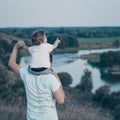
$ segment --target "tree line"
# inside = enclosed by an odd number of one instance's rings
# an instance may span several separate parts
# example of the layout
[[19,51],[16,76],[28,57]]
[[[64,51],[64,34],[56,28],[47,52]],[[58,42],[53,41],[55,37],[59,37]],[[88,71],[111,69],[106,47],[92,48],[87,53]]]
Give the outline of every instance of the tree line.
[[103,67],[112,67],[114,65],[120,65],[120,51],[108,51],[110,52],[102,53],[100,56],[100,60],[98,64]]
[[47,32],[45,33],[49,34],[47,35],[56,33],[59,34],[66,34],[70,35],[74,37],[87,38],[91,38],[106,37],[120,37],[120,27],[32,27],[30,28],[4,28],[0,30],[4,31],[7,32],[7,33],[17,37],[24,38],[29,38],[31,37],[31,33],[36,30],[43,30]]

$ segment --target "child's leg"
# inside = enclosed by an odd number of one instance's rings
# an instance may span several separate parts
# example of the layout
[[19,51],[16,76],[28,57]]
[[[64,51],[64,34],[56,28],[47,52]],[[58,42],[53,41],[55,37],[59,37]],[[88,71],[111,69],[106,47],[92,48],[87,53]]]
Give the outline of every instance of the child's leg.
[[40,72],[46,70],[48,68],[42,67],[40,68],[31,68],[32,71],[36,72]]
[[52,74],[55,74],[53,70],[50,68],[43,68],[45,69],[41,68],[43,69],[39,68],[30,68],[30,65],[28,68],[28,71],[30,74],[37,75]]
[[39,71],[37,69],[37,71],[30,68],[30,65],[28,68],[28,72],[33,75],[39,75],[52,74],[56,77],[59,83],[61,84],[61,82],[57,74],[53,69],[49,68],[47,68],[42,71],[37,72]]

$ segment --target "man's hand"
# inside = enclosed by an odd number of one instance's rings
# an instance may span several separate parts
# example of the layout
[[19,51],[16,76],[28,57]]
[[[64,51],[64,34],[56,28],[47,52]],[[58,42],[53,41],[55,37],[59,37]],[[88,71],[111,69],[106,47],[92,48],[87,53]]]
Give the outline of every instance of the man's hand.
[[18,49],[24,47],[25,45],[24,41],[20,40],[15,44],[15,47]]
[[19,40],[15,45],[12,51],[9,61],[9,65],[13,70],[14,71],[18,74],[19,74],[19,70],[20,68],[18,64],[16,62],[17,55],[18,49],[23,47],[25,43],[23,42],[25,41]]

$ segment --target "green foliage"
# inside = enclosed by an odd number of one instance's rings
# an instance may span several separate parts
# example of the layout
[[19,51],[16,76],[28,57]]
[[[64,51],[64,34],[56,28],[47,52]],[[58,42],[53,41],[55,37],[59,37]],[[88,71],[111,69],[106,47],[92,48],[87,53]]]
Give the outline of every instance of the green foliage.
[[23,83],[17,75],[13,72],[9,71],[7,67],[5,67],[5,65],[0,63],[0,99],[6,101],[6,102],[9,101],[12,103],[16,103],[15,102],[17,103],[17,101],[21,96],[25,101],[25,92],[24,88]]
[[6,67],[8,65],[8,61],[10,56],[10,52],[12,51],[12,44],[9,43],[5,40],[1,40],[0,38],[0,60]]
[[10,44],[5,40],[0,39],[0,48],[4,49],[5,52],[10,52],[12,49]]
[[[20,98],[21,96],[24,100],[25,98],[25,92],[24,88],[23,83],[17,75],[13,72],[9,71],[8,62],[10,55],[10,53],[13,47],[16,42],[16,40],[14,40],[11,44],[4,40],[1,40],[0,38],[0,99],[6,101],[17,102],[16,100]],[[20,56],[22,54],[21,52]]]
[[118,47],[120,46],[120,40],[116,39],[115,41],[114,39],[113,46]]
[[61,81],[63,86],[69,86],[72,82],[73,81],[71,76],[67,73],[65,72],[61,72],[63,73],[58,73],[58,75]]
[[115,116],[115,120],[120,120],[120,91],[116,91],[118,92],[112,92],[111,95],[111,99],[110,97],[111,103],[111,107],[110,107],[113,112],[114,116]]
[[120,36],[120,28],[118,27],[72,27],[66,28],[68,27],[65,27],[61,28],[56,32],[61,33],[66,33],[70,35],[82,38],[97,38],[100,37],[98,38],[103,37],[111,37]]
[[111,109],[113,109],[118,106],[118,103],[120,106],[120,91],[116,91],[118,92],[112,92],[111,95]]
[[59,48],[63,48],[74,47],[79,47],[79,45],[78,40],[74,37],[70,35],[66,34],[54,34],[48,37],[48,42],[53,44],[56,39],[59,38],[61,40],[61,44],[57,47]]
[[100,38],[107,37],[120,37],[120,27],[33,27],[31,28],[10,28],[0,29],[3,31],[11,35],[22,38],[30,38],[33,31],[38,30],[43,30],[47,32],[49,34],[57,33],[62,34],[67,34],[74,37],[85,38],[95,38],[102,37]]
[[110,51],[106,53],[102,53],[100,56],[100,60],[99,64],[104,67],[107,66],[120,65],[120,51],[112,52],[114,51]]
[[[6,67],[4,65],[0,64],[0,74],[1,72],[0,77],[0,98],[6,98],[7,94],[10,89],[8,87],[8,83],[7,85],[8,81],[8,73]],[[8,95],[9,95],[9,94],[8,93]]]
[[97,102],[96,103],[96,104],[109,109],[111,110],[114,116],[114,119],[116,120],[120,120],[120,91],[110,93],[110,86],[106,85],[103,86],[97,89],[93,97],[93,101]]
[[114,110],[115,118],[115,120],[120,120],[120,104],[118,104]]
[[110,86],[106,85],[102,86],[96,90],[95,95],[94,93],[93,100],[97,102],[98,102],[98,104],[104,107],[110,107],[110,102],[111,104],[110,97]]
[[92,72],[87,69],[84,70],[84,75],[82,76],[81,81],[76,87],[78,89],[79,89],[84,92],[91,92],[91,91],[93,87],[92,78],[91,73]]

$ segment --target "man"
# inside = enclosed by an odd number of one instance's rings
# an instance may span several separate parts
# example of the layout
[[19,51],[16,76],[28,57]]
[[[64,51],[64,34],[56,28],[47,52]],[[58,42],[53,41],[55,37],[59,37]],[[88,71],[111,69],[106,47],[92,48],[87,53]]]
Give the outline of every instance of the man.
[[9,60],[9,65],[13,70],[14,71],[19,75],[20,75],[21,79],[23,80],[26,92],[27,102],[27,120],[58,120],[58,118],[56,110],[56,104],[55,106],[56,100],[59,104],[63,104],[64,102],[65,95],[60,81],[55,76],[51,74],[35,75],[31,74],[28,69],[27,67],[22,67],[20,68],[16,61],[18,50],[24,46],[24,42],[20,40],[20,41],[17,42],[14,47]]

